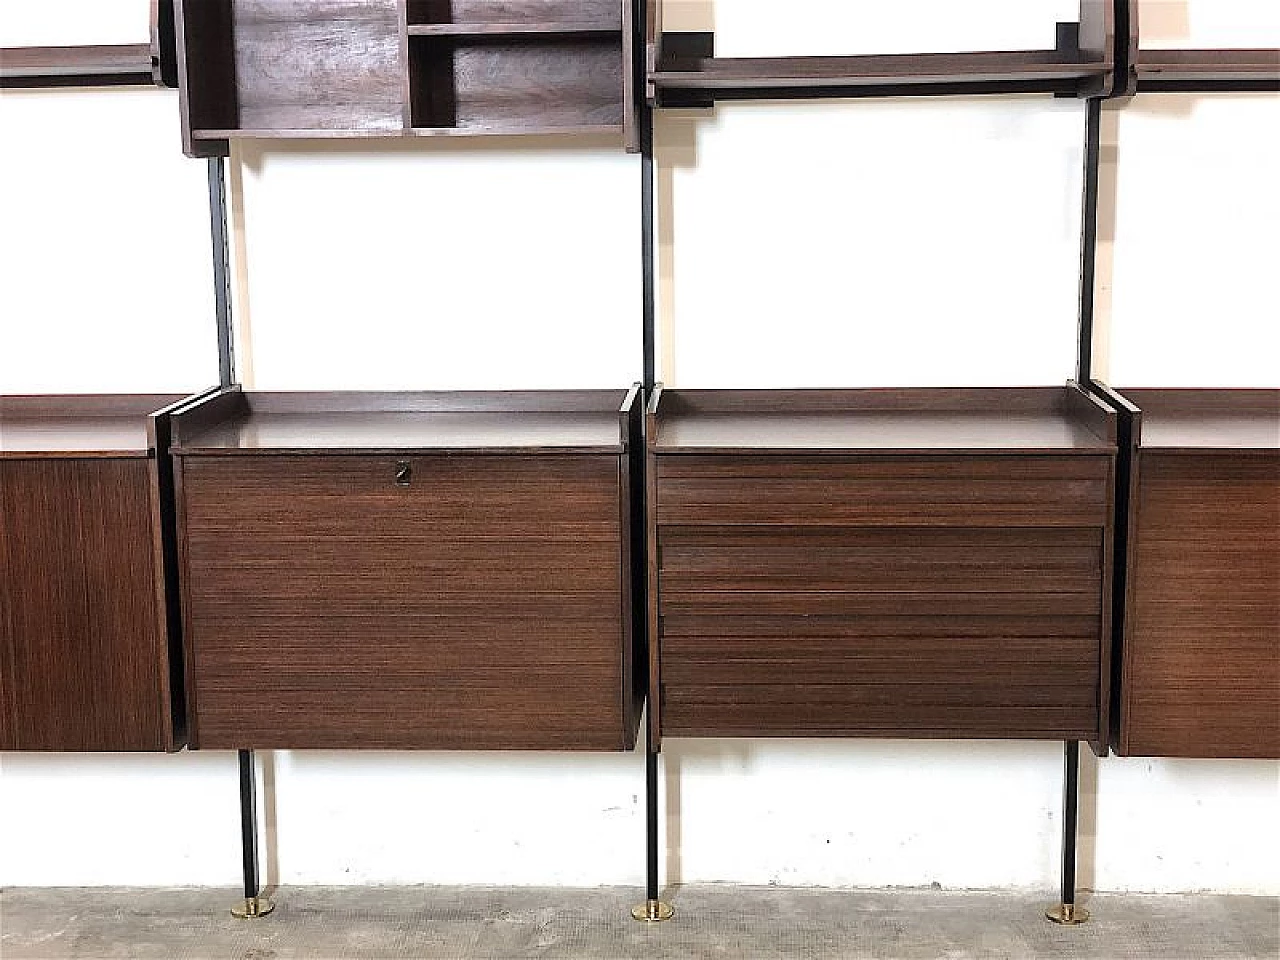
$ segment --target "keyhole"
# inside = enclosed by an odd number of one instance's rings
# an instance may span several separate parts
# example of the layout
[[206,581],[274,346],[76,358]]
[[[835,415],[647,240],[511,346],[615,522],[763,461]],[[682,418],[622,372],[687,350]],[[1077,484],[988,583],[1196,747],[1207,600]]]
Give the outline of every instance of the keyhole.
[[397,463],[395,473],[395,482],[397,486],[404,487],[409,487],[412,481],[413,470],[412,465],[408,462],[402,461]]

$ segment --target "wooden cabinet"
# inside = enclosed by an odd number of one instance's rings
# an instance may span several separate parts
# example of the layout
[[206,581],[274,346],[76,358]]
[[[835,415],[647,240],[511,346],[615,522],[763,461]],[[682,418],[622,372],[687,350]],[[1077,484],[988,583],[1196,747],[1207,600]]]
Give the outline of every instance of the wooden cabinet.
[[630,457],[638,447],[641,406],[638,387],[630,393],[270,395],[229,392],[177,419],[175,427],[192,744],[199,748],[562,749],[623,750],[635,745],[639,692],[633,662]]
[[1118,659],[1120,680],[1114,745],[1120,755],[1225,758],[1280,758],[1280,391],[1120,390],[1120,397],[1128,401],[1130,438],[1127,586]]
[[638,150],[632,51],[636,0],[227,0],[176,0],[179,76],[186,150],[193,156],[224,155],[232,138],[399,137],[502,134],[611,133]]
[[650,409],[651,504],[652,694],[659,734],[702,737],[833,736],[1080,739],[1100,743],[1104,724],[1111,507],[1116,449],[1114,412],[1071,387],[1045,390],[741,391],[660,391]]
[[161,411],[179,398],[156,396],[0,397],[0,749],[52,751],[163,751],[182,746],[181,652],[176,629],[176,603],[170,606],[166,562],[173,559],[166,452],[167,414]]

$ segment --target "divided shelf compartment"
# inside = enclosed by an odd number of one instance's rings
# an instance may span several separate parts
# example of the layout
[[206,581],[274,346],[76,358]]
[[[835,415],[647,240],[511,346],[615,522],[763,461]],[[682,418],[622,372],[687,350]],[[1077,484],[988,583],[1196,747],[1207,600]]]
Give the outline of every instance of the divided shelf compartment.
[[229,138],[334,138],[567,133],[622,133],[629,150],[637,144],[631,60],[634,0],[178,0],[184,127],[188,153],[201,157],[225,153]]
[[1085,740],[1105,751],[1108,707],[1112,501],[1118,430],[1115,411],[1072,385],[1064,388],[948,390],[782,391],[660,391],[649,407],[649,604],[652,735],[702,737],[824,737],[1007,738]]

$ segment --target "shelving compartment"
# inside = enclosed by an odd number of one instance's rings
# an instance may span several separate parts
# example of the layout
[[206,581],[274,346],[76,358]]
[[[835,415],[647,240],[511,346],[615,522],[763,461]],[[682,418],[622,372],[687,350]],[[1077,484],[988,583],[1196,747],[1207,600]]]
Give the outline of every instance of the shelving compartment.
[[626,123],[623,5],[616,0],[571,3],[564,0],[526,0],[517,3],[500,0],[419,0],[407,5],[411,116],[411,126],[419,133],[511,133],[570,130],[616,130]]
[[404,128],[405,104],[400,12],[395,0],[187,0],[179,7],[183,25],[181,55],[186,88],[185,105],[191,141],[216,141],[238,136],[398,136]]

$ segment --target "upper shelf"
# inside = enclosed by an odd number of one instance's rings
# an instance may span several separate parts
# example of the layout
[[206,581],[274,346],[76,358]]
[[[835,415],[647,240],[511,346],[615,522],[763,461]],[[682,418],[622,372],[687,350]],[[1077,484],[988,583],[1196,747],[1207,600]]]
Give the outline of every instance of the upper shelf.
[[175,395],[58,395],[54,396],[0,396],[0,459],[128,457],[145,457],[153,447],[153,440],[149,435],[149,418],[183,399]]
[[57,87],[74,86],[155,85],[156,79],[152,47],[148,44],[92,46],[28,47],[0,49],[0,87],[11,88]]
[[1136,408],[1135,442],[1141,449],[1149,451],[1197,453],[1223,452],[1236,453],[1252,451],[1272,453],[1280,451],[1280,390],[1129,389],[1117,388],[1116,392]]
[[647,26],[649,101],[658,107],[705,107],[721,100],[873,97],[970,94],[1047,93],[1066,96],[1110,96],[1115,74],[1117,9],[1114,0],[1082,0],[1079,23],[1059,24],[1056,47],[1044,50],[956,53],[927,53],[892,55],[727,58],[714,56],[715,36],[708,33],[663,33],[661,3],[650,3]]
[[638,388],[627,391],[336,393],[246,393],[233,389],[181,410],[174,418],[172,451],[178,455],[258,455],[455,453],[460,454],[621,453],[628,440],[628,420],[638,395]]
[[1140,50],[1137,65],[1138,90],[1171,92],[1280,90],[1280,49],[1203,49],[1199,50]]
[[662,390],[657,397],[649,433],[652,449],[659,454],[784,453],[842,453],[926,455],[948,453],[991,455],[1064,454],[1100,454],[1115,450],[1115,412],[1072,385],[1058,388],[925,389],[770,391],[708,391]]

